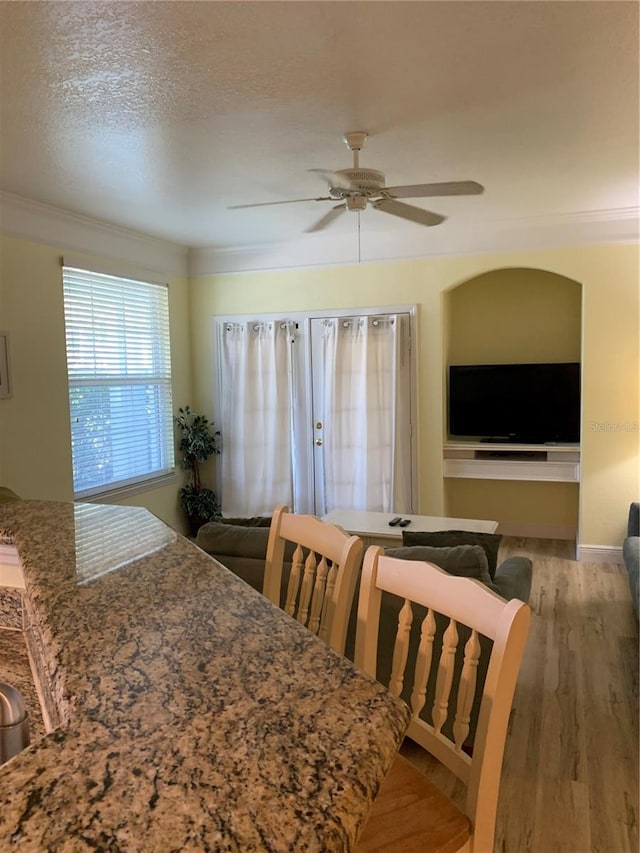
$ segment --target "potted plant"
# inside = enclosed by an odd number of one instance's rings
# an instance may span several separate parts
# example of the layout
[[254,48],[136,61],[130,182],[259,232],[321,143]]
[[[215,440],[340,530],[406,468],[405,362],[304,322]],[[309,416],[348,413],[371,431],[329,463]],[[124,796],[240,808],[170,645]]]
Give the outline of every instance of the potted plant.
[[179,493],[180,503],[189,520],[191,534],[195,536],[200,526],[207,522],[221,518],[221,510],[215,493],[210,489],[202,486],[200,465],[210,456],[221,452],[219,444],[221,431],[215,430],[215,424],[203,415],[195,414],[187,404],[174,419],[181,435],[178,448],[183,454],[182,467],[191,472],[191,482],[182,487]]

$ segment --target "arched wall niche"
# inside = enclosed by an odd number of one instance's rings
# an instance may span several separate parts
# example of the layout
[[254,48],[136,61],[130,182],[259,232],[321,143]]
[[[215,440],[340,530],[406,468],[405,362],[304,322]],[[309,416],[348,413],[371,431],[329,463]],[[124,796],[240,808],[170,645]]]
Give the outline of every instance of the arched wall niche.
[[[510,267],[490,270],[455,284],[443,294],[443,414],[447,417],[447,370],[449,364],[581,361],[582,329],[582,286],[579,282],[548,270],[525,267]],[[579,514],[579,483],[444,478],[443,487],[445,515],[453,517],[480,517],[500,521],[499,531],[511,535],[576,539]],[[448,436],[446,421],[443,425],[443,435]]]

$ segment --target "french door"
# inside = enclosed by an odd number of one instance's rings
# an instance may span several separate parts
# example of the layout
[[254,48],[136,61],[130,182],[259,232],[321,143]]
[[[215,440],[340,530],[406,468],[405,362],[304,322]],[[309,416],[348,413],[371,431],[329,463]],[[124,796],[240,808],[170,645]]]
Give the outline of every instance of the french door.
[[412,485],[411,386],[411,315],[407,312],[375,313],[368,311],[346,316],[294,316],[274,318],[228,318],[217,321],[218,396],[223,446],[219,487],[224,515],[251,515],[269,513],[279,502],[289,505],[294,511],[322,515],[334,508],[404,512],[412,511]]
[[381,314],[377,315],[311,319],[311,359],[312,363],[314,504],[316,513],[322,515],[335,508],[362,510],[408,512],[411,508],[410,316],[406,314]]

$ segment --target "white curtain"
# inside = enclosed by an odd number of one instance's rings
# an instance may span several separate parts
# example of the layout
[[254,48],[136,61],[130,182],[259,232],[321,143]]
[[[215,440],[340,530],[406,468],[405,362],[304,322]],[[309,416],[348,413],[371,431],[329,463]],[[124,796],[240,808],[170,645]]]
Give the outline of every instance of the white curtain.
[[402,336],[408,333],[408,319],[398,314],[366,317],[337,318],[324,321],[323,345],[324,383],[324,480],[325,512],[340,507],[365,511],[408,512],[411,504],[409,460],[410,433],[408,395],[408,364],[404,363]]
[[223,513],[228,516],[270,514],[277,504],[293,505],[293,490],[291,421],[292,417],[290,348],[291,338],[289,325],[278,321],[254,322],[225,322],[219,326],[222,452],[221,459],[221,497]]

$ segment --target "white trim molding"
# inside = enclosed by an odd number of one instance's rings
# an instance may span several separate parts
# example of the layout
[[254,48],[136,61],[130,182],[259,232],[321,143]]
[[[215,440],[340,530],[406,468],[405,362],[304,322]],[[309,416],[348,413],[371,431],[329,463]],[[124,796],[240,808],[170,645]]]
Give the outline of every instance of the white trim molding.
[[323,267],[395,261],[430,257],[512,251],[538,250],[574,246],[635,243],[640,239],[640,207],[622,208],[536,216],[518,219],[475,222],[448,221],[438,228],[420,229],[409,226],[404,229],[369,232],[363,225],[359,245],[356,232],[351,234],[324,232],[302,235],[286,243],[252,244],[236,247],[204,247],[189,249],[189,276],[201,276],[309,267]]
[[9,235],[77,252],[121,261],[162,274],[184,276],[199,276],[310,267],[325,267],[384,262],[442,256],[530,250],[615,243],[634,243],[640,241],[640,207],[549,214],[506,220],[465,221],[452,219],[436,229],[398,228],[387,231],[369,231],[363,226],[359,242],[355,229],[351,234],[326,232],[300,235],[291,240],[272,244],[248,243],[244,246],[192,248],[5,192],[0,190],[0,230]]
[[176,469],[166,474],[116,488],[102,491],[88,496],[75,496],[74,501],[80,503],[108,503],[118,504],[120,501],[136,495],[152,491],[179,483]]
[[623,564],[622,548],[617,546],[595,545],[579,545],[577,549],[577,560],[585,562],[600,563]]
[[128,264],[164,275],[186,276],[188,272],[188,248],[175,243],[47,205],[0,190],[0,231],[7,235],[53,246],[62,250],[69,250],[87,255],[94,255]]

